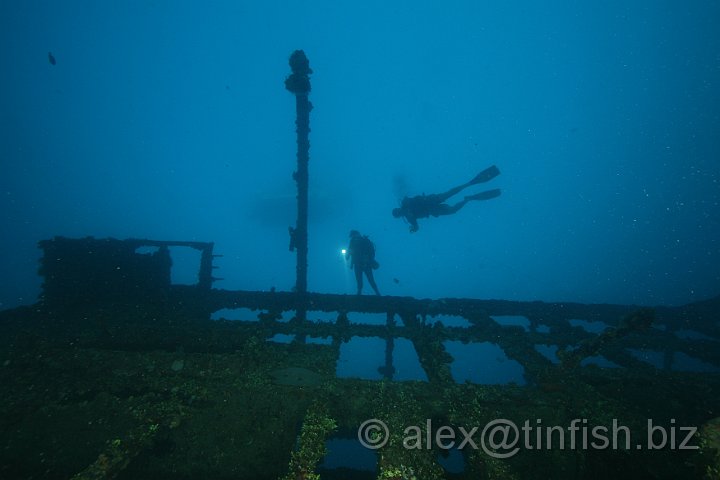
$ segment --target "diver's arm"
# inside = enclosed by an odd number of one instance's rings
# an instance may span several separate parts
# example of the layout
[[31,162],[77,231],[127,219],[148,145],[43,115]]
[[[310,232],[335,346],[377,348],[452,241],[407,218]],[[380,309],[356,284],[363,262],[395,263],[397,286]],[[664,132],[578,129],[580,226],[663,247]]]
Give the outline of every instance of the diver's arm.
[[350,269],[353,269],[354,264],[353,259],[354,258],[353,253],[355,250],[355,244],[354,246],[352,239],[351,241],[347,248],[346,248],[344,257]]
[[419,230],[419,226],[417,222],[417,219],[413,216],[409,215],[405,217],[410,225],[410,232],[413,233],[417,232]]

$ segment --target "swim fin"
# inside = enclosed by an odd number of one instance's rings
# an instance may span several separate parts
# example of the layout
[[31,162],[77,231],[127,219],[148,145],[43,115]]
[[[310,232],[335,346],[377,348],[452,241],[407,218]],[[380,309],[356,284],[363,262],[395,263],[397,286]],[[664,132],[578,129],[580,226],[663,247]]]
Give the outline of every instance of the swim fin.
[[499,170],[494,164],[478,174],[474,179],[469,182],[470,185],[478,184],[479,183],[483,183],[491,180],[500,174]]
[[501,195],[501,189],[493,189],[469,196],[466,196],[465,199],[466,201],[475,200],[488,200],[497,197]]

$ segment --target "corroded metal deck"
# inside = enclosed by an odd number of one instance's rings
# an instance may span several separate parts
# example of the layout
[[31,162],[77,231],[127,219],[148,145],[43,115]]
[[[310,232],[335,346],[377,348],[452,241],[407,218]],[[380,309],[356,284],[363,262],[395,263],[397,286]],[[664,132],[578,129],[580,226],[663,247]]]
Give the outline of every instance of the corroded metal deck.
[[[678,372],[675,363],[679,354],[720,366],[718,316],[720,297],[680,307],[652,307],[464,299],[425,299],[287,292],[227,291],[212,288],[212,243],[58,238],[40,243],[46,252],[40,266],[45,278],[43,299],[36,305],[0,313],[0,355],[7,359],[0,375],[7,402],[0,406],[3,437],[9,439],[2,457],[4,473],[28,476],[48,471],[59,478],[170,478],[177,475],[231,478],[318,478],[326,442],[336,430],[353,432],[367,418],[383,419],[391,429],[389,444],[377,452],[376,474],[359,478],[527,478],[541,471],[546,478],[590,478],[597,469],[622,468],[626,478],[638,478],[658,469],[692,479],[692,465],[704,465],[708,457],[677,456],[674,451],[653,452],[653,456],[599,451],[526,451],[516,458],[500,461],[484,451],[463,450],[464,473],[450,474],[439,465],[436,450],[403,449],[402,428],[431,419],[469,430],[497,419],[542,419],[546,424],[567,425],[578,417],[602,426],[617,418],[639,432],[647,417],[700,427],[720,415],[720,380],[717,375]],[[373,380],[336,377],[343,345],[355,337],[376,337],[387,342],[386,365],[378,371],[390,373],[394,341],[401,339],[411,342],[428,381]],[[447,341],[496,344],[511,361],[521,364],[526,385],[482,385],[457,382],[452,373],[453,357],[446,349]],[[202,261],[197,285],[172,285],[167,248],[175,246],[200,250]],[[582,358],[599,355],[623,368],[607,369],[583,366]],[[654,351],[665,360],[659,369],[639,359],[636,351]],[[312,371],[293,385],[277,381],[278,373]],[[589,333],[572,320],[600,322],[602,333]],[[290,344],[277,344],[266,340],[279,333],[293,336]],[[539,353],[538,344],[557,347],[555,360]],[[527,318],[523,326],[503,325],[506,316]],[[224,309],[240,309],[235,320],[222,320]],[[37,438],[56,438],[61,442],[35,447]],[[42,462],[25,452],[42,447]],[[328,344],[312,344],[311,337],[325,337]],[[361,323],[372,313],[373,324]],[[479,363],[477,369],[499,368]],[[368,358],[373,368],[381,361]]]

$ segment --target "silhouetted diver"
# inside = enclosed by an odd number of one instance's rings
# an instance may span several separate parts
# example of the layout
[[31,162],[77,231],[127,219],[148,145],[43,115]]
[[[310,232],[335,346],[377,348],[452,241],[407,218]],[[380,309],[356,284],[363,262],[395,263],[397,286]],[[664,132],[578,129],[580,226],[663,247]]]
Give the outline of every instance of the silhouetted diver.
[[420,228],[416,220],[420,218],[436,217],[455,213],[459,210],[468,202],[472,200],[486,200],[494,198],[501,194],[500,189],[495,189],[468,196],[456,204],[451,206],[444,202],[464,189],[472,185],[486,182],[491,180],[500,174],[499,170],[494,164],[480,173],[470,181],[441,194],[422,195],[413,197],[404,197],[399,208],[395,208],[392,213],[395,218],[405,218],[410,225],[410,232],[416,232]]

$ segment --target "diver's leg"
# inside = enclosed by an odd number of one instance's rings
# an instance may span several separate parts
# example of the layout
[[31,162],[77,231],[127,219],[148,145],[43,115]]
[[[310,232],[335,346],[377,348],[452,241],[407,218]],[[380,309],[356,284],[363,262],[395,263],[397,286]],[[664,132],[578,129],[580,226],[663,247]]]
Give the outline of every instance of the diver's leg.
[[501,189],[493,189],[486,191],[482,192],[469,196],[465,196],[465,201],[476,200],[488,200],[497,197],[501,195]]
[[487,200],[498,197],[501,193],[501,189],[493,189],[476,194],[464,197],[463,200],[453,205],[444,204],[437,205],[431,210],[431,214],[436,217],[444,215],[450,215],[455,213],[461,209],[467,202],[474,200]]
[[451,197],[455,195],[461,191],[472,184],[468,182],[468,183],[455,187],[443,193],[439,194],[433,195],[437,199],[438,203],[442,203],[446,201]]
[[362,294],[363,283],[363,279],[362,275],[363,273],[362,269],[357,263],[354,267],[355,276],[356,278],[357,290],[357,294],[360,295]]
[[449,215],[453,214],[460,210],[469,200],[469,197],[465,197],[463,200],[453,205],[444,204],[438,205],[434,212],[434,216]]
[[368,279],[368,282],[377,295],[380,296],[380,293],[376,284],[374,277],[373,271],[371,267],[367,267],[365,270],[365,273]]
[[483,183],[491,180],[500,174],[499,169],[494,165],[491,166],[481,172],[468,183],[474,186],[474,184]]
[[[501,173],[498,168],[494,165],[477,174],[471,181],[451,189],[446,192],[437,195],[440,203],[444,202],[464,189],[472,185],[489,181]],[[457,209],[449,213],[453,213],[461,208],[463,204],[456,208]]]

